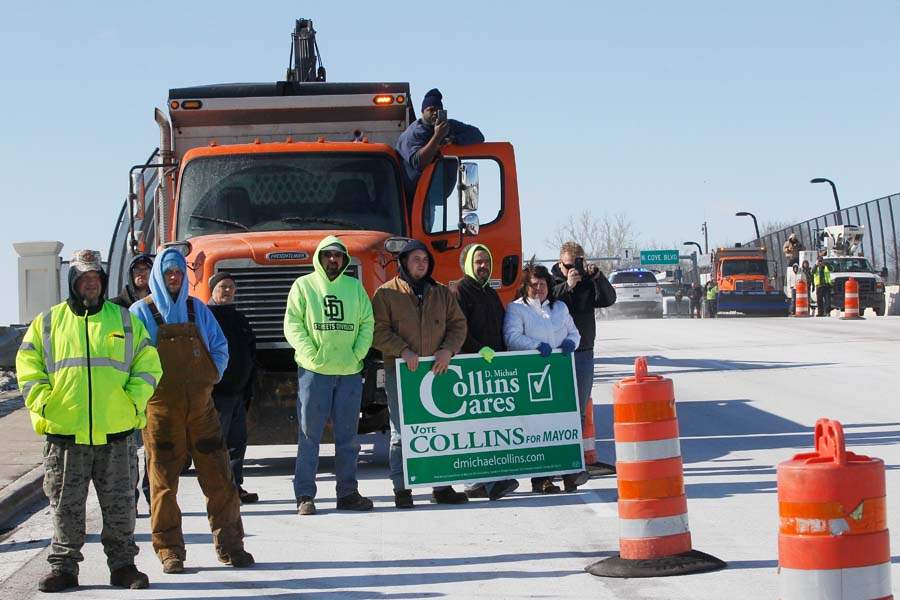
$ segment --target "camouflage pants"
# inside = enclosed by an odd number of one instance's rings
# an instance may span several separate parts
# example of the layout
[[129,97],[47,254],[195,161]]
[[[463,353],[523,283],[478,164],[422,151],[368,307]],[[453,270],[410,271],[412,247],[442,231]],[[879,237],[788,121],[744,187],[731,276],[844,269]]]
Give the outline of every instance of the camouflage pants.
[[53,512],[54,532],[48,561],[55,570],[77,574],[79,562],[83,560],[81,549],[85,540],[86,505],[89,483],[93,482],[100,504],[103,524],[101,538],[110,571],[132,564],[139,550],[134,542],[135,512],[134,491],[138,477],[135,440],[132,435],[103,445],[95,446],[80,445],[70,442],[46,441],[43,451],[44,469],[44,489]]

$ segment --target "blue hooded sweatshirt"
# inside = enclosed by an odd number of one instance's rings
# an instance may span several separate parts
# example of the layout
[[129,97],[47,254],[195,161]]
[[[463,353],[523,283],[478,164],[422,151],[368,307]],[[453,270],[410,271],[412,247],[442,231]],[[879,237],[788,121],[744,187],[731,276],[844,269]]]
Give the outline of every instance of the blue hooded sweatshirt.
[[[227,366],[229,358],[227,341],[216,319],[206,305],[201,301],[188,295],[188,287],[186,262],[181,252],[174,248],[168,248],[158,255],[153,265],[149,283],[150,295],[166,324],[188,323],[187,301],[193,302],[196,319],[195,323],[221,377]],[[157,342],[158,326],[146,302],[140,301],[128,309],[144,322],[153,345]],[[166,287],[164,275],[165,271],[173,267],[180,269],[185,276],[177,298],[173,300]]]

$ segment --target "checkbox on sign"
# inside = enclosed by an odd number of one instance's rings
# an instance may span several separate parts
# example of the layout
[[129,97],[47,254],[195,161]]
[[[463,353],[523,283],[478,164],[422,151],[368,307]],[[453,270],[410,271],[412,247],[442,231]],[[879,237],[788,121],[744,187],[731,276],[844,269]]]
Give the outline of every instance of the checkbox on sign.
[[553,400],[551,381],[548,376],[550,365],[548,364],[541,373],[528,373],[528,391],[532,402],[545,402]]

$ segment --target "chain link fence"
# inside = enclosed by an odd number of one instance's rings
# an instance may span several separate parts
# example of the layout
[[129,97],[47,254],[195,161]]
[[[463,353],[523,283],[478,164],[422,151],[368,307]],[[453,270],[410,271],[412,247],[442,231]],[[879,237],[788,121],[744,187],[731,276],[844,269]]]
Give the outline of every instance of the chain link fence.
[[[840,210],[843,225],[861,225],[865,227],[865,237],[863,243],[864,253],[877,272],[883,267],[888,269],[887,285],[897,284],[900,280],[900,254],[898,250],[897,228],[895,218],[900,218],[900,194],[895,194]],[[817,249],[815,237],[824,227],[838,225],[838,212],[834,211],[824,215],[798,223],[790,227],[764,235],[761,240],[767,251],[767,258],[776,265],[778,282],[783,285],[785,272],[788,266],[782,250],[783,245],[791,233],[795,233],[807,250]]]

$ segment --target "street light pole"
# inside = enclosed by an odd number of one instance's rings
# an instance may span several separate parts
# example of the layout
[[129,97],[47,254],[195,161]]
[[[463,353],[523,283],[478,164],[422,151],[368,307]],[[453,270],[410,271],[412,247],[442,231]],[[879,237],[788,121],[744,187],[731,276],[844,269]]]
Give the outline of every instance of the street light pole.
[[[756,216],[754,214],[744,211],[735,213],[735,216],[741,217],[742,216],[748,216],[752,218],[756,234],[756,241],[760,242],[761,238],[757,220]],[[759,246],[759,242],[757,245]]]
[[702,249],[699,243],[693,241],[683,242],[683,246],[690,246],[692,245],[697,247],[697,252],[692,252],[692,261],[694,269],[694,279],[699,285],[700,279],[699,266],[697,260],[698,252],[701,256],[703,254]]
[[828,183],[831,187],[836,207],[837,213],[837,217],[836,217],[838,225],[843,225],[842,217],[841,212],[838,195],[834,182],[826,178],[815,178],[810,180],[810,183],[814,184],[821,183]]
[[704,243],[705,251],[706,252],[703,252],[708,254],[708,232],[707,223],[705,220],[702,224],[701,229],[702,234],[703,232],[704,238]]
[[684,246],[688,246],[693,245],[697,247],[698,253],[698,254],[702,255],[703,253],[702,249],[699,243],[698,243],[694,241],[689,241],[683,243]]

